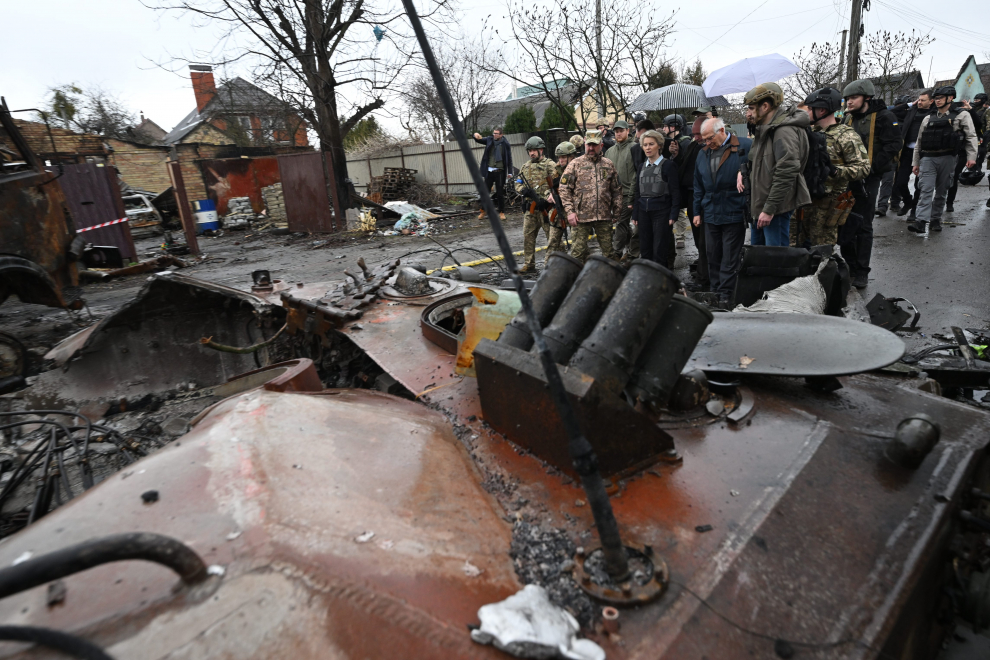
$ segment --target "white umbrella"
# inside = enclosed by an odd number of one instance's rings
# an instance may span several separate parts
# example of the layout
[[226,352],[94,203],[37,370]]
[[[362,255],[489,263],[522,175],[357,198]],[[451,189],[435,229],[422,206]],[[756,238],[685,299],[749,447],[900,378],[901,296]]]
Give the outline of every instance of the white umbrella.
[[711,106],[724,107],[729,105],[728,101],[720,96],[705,95],[700,86],[677,83],[643,93],[636,98],[628,107],[628,112],[645,111],[661,111],[682,108],[694,108],[702,106]]
[[746,92],[763,82],[775,82],[802,70],[789,60],[781,55],[774,53],[767,55],[744,59],[712,72],[702,84],[702,88],[707,96],[720,95],[742,92]]

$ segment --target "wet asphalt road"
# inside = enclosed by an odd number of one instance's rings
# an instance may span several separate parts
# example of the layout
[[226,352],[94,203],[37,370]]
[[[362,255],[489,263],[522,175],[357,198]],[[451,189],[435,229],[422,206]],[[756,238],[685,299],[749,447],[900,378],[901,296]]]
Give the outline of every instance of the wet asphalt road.
[[907,230],[906,216],[899,218],[889,211],[886,217],[874,219],[875,238],[869,287],[861,292],[866,302],[879,292],[888,297],[903,297],[914,303],[921,312],[920,334],[903,336],[909,351],[939,342],[931,338],[932,333],[948,333],[950,326],[984,329],[990,327],[990,289],[987,285],[987,275],[990,270],[990,210],[985,207],[988,196],[987,183],[983,181],[975,187],[960,186],[952,214],[944,213],[942,233],[929,232],[929,238],[921,238]]

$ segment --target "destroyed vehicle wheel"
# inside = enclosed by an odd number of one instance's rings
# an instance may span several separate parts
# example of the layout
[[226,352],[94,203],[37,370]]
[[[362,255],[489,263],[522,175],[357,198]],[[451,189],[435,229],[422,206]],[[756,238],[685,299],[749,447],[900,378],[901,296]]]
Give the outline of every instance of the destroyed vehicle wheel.
[[0,333],[0,379],[15,376],[27,376],[28,356],[26,347],[16,338],[10,335]]

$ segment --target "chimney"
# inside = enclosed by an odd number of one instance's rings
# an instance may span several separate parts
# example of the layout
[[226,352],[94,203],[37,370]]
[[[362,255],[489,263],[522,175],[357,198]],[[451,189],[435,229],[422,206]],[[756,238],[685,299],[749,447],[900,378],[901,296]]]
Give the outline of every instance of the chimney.
[[511,98],[513,99],[517,99],[518,97],[518,91],[517,86],[515,81],[513,81],[512,84],[511,91],[512,89]]
[[216,88],[211,66],[207,65],[189,65],[192,84],[197,106],[197,112],[202,112],[205,106],[213,99],[216,94]]

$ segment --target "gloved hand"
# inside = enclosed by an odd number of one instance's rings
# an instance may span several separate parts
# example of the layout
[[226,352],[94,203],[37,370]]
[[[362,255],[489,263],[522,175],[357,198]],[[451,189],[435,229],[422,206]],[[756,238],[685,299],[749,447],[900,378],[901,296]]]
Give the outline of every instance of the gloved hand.
[[544,199],[538,199],[536,203],[536,209],[541,212],[546,212],[555,207],[553,204]]

